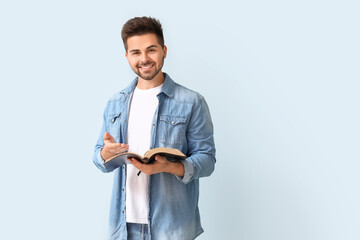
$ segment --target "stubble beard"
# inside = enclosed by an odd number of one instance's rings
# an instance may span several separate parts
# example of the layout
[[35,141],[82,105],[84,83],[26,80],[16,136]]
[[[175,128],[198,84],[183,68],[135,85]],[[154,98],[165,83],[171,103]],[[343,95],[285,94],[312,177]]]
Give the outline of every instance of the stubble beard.
[[[134,68],[133,70],[138,76],[139,77],[145,80],[151,81],[150,80],[154,79],[155,75],[156,77],[160,71],[161,71],[164,64],[164,57],[163,57],[160,65],[158,69],[155,69],[155,70],[154,74],[148,75],[141,73],[137,65],[135,70]],[[149,62],[142,65],[146,65],[150,63],[154,63],[154,67],[156,67],[156,64],[153,62]]]

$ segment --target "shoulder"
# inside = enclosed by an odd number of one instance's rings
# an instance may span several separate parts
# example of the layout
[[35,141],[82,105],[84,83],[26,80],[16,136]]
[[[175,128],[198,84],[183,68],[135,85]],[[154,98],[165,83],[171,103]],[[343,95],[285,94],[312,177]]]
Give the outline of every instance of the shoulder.
[[109,99],[108,102],[108,104],[113,104],[122,103],[127,100],[136,87],[137,79],[135,78],[128,86],[120,91],[115,92]]
[[106,106],[106,110],[109,114],[123,111],[126,104],[125,104],[128,97],[126,93],[123,92],[125,91],[117,91],[119,92],[115,92],[108,100]]
[[204,98],[201,94],[182,85],[176,82],[175,81],[174,90],[174,100],[178,102],[189,103],[195,105],[197,105],[201,103],[204,99]]
[[117,102],[123,100],[124,96],[125,98],[125,93],[122,91],[117,91],[119,92],[115,92],[108,100],[109,103],[112,103]]
[[127,100],[131,94],[134,90],[136,86],[137,80],[137,78],[135,78],[128,86],[120,91],[115,92],[109,99],[108,102],[108,104],[112,104],[121,103]]

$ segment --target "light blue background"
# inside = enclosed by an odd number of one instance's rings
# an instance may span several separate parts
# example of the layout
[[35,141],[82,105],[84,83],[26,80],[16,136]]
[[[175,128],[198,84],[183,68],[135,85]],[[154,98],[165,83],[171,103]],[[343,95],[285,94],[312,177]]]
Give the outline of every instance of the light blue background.
[[210,107],[214,123],[218,162],[213,176],[201,180],[200,209],[205,232],[199,239],[289,240],[320,239],[360,239],[359,148],[360,140],[359,115],[360,65],[359,4],[355,1],[177,1],[1,1],[0,6],[0,104],[1,108],[0,239],[104,239],[106,235],[112,182],[112,174],[102,174],[93,164],[91,159],[94,145],[100,129],[102,113],[107,99],[115,92],[127,86],[134,76],[126,61],[120,35],[121,26],[131,17],[147,15],[158,18],[163,24],[168,53],[164,69],[173,79],[205,96]]

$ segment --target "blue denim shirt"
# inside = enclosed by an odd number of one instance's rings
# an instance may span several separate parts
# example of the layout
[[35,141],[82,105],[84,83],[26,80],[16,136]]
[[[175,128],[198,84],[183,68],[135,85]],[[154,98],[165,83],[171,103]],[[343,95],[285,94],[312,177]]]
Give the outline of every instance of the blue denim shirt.
[[[213,135],[213,127],[208,107],[204,99],[201,95],[174,82],[165,72],[165,81],[161,90],[157,96],[159,101],[153,120],[150,148],[163,147],[177,148],[188,157],[182,161],[186,173],[183,178],[167,173],[161,173],[150,175],[149,179],[148,200],[148,219],[149,231],[153,240],[169,239],[174,240],[178,239],[187,240],[194,239],[204,231],[201,226],[198,206],[199,192],[199,178],[208,176],[213,172],[215,163],[215,149]],[[94,151],[93,162],[102,172],[111,172],[104,165],[104,161],[100,155],[100,150],[104,145],[103,136],[105,132],[109,132],[117,142],[127,143],[127,137],[128,117],[131,97],[137,83],[137,77],[127,88],[111,97],[107,103],[103,117],[103,125]],[[111,201],[109,220],[109,239],[127,239],[125,199],[126,164],[114,170],[114,180]]]

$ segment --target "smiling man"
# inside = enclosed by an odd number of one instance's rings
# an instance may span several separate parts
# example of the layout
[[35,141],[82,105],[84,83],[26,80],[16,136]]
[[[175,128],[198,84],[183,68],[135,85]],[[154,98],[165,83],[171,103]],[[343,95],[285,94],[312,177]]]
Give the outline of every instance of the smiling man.
[[180,85],[172,80],[169,75],[162,71],[168,48],[164,44],[164,39],[161,25],[158,20],[148,17],[137,17],[125,22],[122,31],[122,37],[125,48],[125,55],[132,69],[137,76],[128,87],[112,96],[107,103],[103,117],[103,125],[95,148],[93,160],[96,166],[103,172],[110,172],[104,164],[105,160],[125,151],[135,152],[142,155],[149,149],[159,147],[177,148],[187,156],[186,160],[180,161],[157,155],[154,163],[144,164],[133,158],[129,160],[130,164],[126,164],[114,170],[114,180],[110,211],[109,239],[169,239],[173,240],[180,239],[190,240],[195,238],[203,232],[198,206],[199,192],[199,178],[208,176],[213,172],[215,163],[215,149],[213,137],[213,127],[208,107],[203,97],[199,94]]

